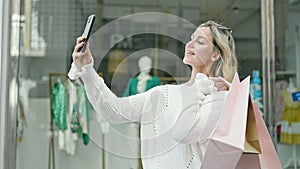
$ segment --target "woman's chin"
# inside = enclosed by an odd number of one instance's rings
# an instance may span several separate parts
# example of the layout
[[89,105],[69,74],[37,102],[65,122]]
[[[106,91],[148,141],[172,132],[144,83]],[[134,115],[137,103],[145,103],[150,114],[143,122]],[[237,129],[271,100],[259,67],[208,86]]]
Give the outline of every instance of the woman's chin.
[[185,64],[189,64],[189,60],[188,62],[189,59],[185,56],[183,59],[183,63]]

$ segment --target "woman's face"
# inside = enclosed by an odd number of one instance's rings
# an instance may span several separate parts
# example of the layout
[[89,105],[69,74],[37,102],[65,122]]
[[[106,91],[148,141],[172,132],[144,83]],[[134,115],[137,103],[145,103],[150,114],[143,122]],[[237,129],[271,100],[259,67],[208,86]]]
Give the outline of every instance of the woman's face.
[[207,72],[210,70],[205,70],[207,65],[211,65],[211,64],[213,60],[213,56],[217,54],[216,53],[213,49],[214,46],[210,28],[208,27],[199,27],[191,36],[191,40],[186,44],[184,57],[183,62],[204,73],[204,71]]

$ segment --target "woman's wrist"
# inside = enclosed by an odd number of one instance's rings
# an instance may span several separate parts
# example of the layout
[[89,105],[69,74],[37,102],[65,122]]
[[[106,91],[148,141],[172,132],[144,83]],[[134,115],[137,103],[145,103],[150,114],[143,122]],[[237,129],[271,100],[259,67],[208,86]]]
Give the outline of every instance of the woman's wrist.
[[92,58],[92,57],[88,59],[90,60],[84,59],[83,59],[81,63],[79,60],[75,60],[74,62],[76,67],[79,71],[82,71],[82,68],[86,66],[86,65],[90,65],[92,62]]

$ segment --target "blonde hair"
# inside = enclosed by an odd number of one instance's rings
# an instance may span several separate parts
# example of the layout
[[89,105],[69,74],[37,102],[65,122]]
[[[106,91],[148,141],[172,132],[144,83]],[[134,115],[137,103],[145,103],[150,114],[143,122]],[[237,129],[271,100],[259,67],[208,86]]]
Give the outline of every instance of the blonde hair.
[[235,52],[235,43],[233,38],[231,34],[232,33],[231,29],[221,25],[213,21],[208,21],[198,26],[201,27],[209,27],[211,31],[214,46],[214,50],[215,50],[220,53],[220,58],[215,64],[212,71],[213,76],[217,77],[220,76],[224,77],[227,81],[231,82],[234,76],[234,75],[237,71],[238,63]]

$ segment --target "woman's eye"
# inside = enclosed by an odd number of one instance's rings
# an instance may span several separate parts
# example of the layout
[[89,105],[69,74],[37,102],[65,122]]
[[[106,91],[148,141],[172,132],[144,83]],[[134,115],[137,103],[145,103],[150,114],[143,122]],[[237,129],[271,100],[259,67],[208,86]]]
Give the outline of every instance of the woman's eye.
[[200,44],[205,44],[201,41],[197,41],[199,45]]

